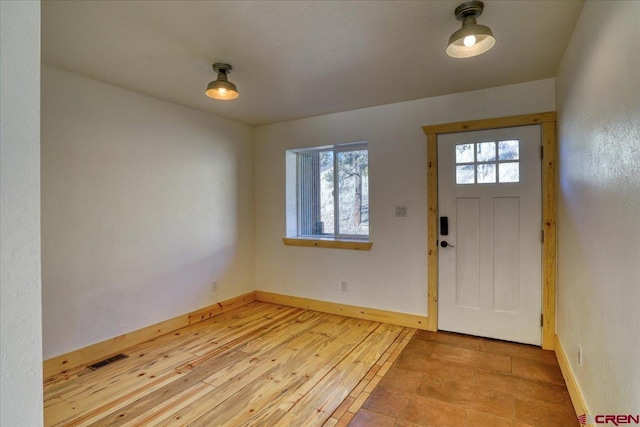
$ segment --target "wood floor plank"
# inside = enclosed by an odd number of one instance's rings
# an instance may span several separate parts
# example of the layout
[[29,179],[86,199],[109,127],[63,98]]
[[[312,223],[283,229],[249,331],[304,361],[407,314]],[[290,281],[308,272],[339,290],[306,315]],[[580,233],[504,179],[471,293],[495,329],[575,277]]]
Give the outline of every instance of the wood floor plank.
[[[242,425],[249,421],[242,418],[251,419],[253,425],[256,421],[253,414],[258,412],[259,408],[267,406],[274,406],[280,394],[286,393],[289,388],[294,388],[305,381],[312,369],[317,367],[304,368],[304,362],[322,347],[327,338],[317,335],[305,334],[298,337],[310,335],[317,340],[313,343],[308,342],[304,349],[300,349],[295,346],[283,345],[272,350],[253,354],[249,362],[251,369],[241,369],[248,366],[246,361],[235,371],[233,376],[215,375],[204,381],[210,381],[217,386],[215,391],[209,394],[202,402],[210,409],[206,414],[202,414],[200,408],[189,408],[176,415],[173,420],[182,422],[206,425],[215,421],[216,425]],[[216,402],[216,406],[212,409],[211,401]]]
[[[313,391],[326,376],[332,370],[367,337],[378,327],[378,324],[371,322],[371,326],[362,332],[356,328],[350,329],[351,334],[347,336],[351,339],[348,344],[344,344],[339,341],[332,341],[330,345],[327,349],[327,353],[324,360],[325,364],[318,368],[305,384],[290,395],[287,399],[280,403],[279,408],[289,411],[295,405],[305,396]],[[337,351],[331,352],[332,346]]]
[[273,314],[273,309],[267,304],[257,302],[249,304],[201,322],[193,324],[181,329],[146,342],[137,345],[127,350],[129,353],[136,352],[150,352],[157,348],[172,349],[176,349],[181,348],[185,351],[193,351],[192,347],[196,347],[202,344],[208,340],[217,341],[220,339],[220,335],[227,334],[229,329],[237,329],[246,324],[252,322],[260,322],[262,318],[267,317]]
[[[291,408],[300,398],[314,389],[333,368],[333,363],[343,359],[348,352],[345,347],[332,340],[324,334],[308,334],[317,336],[313,340],[297,350],[297,362],[293,370],[290,364],[279,367],[270,373],[282,384],[287,386],[280,386],[277,392],[265,397],[270,401],[269,405],[263,405],[257,404],[258,408],[251,407],[248,411],[236,415],[228,421],[229,425],[268,425],[273,420],[275,412]],[[203,419],[209,421],[215,418],[209,415]],[[297,381],[301,375],[305,377],[305,381]],[[336,407],[331,407],[327,409],[331,414]],[[323,348],[331,348],[333,351],[323,351]],[[369,335],[364,335],[358,339],[363,340]],[[355,322],[357,319],[349,319],[349,322]],[[327,360],[332,360],[335,362],[327,364]],[[286,419],[292,418],[287,414]]]
[[72,417],[74,412],[71,404],[59,398],[56,402],[44,408],[44,414],[45,424],[50,426],[52,425],[56,425]]
[[120,424],[122,420],[139,416],[143,413],[152,409],[166,400],[192,387],[196,386],[207,376],[209,372],[221,369],[247,356],[246,354],[235,350],[230,350],[220,354],[214,359],[212,359],[183,375],[178,381],[174,381],[141,397],[140,398],[113,412],[103,419],[100,424],[106,426],[115,426]]
[[48,388],[56,387],[66,382],[71,381],[76,378],[84,372],[87,368],[85,366],[81,366],[59,373],[47,378],[43,382],[43,387],[46,393]]
[[120,363],[116,363],[112,366],[108,366],[96,372],[96,375],[88,375],[83,379],[76,380],[82,387],[71,390],[59,395],[68,402],[73,403],[89,399],[107,399],[111,396],[116,395],[121,391],[130,389],[141,383],[154,378],[166,372],[174,370],[175,365],[187,362],[193,358],[193,355],[186,353],[175,353],[161,358],[154,362],[144,361],[144,364],[136,364],[134,360],[130,364]]
[[298,375],[267,375],[260,379],[260,381],[255,381],[235,394],[224,402],[195,421],[190,425],[195,426],[208,427],[212,425],[240,426],[245,425],[260,425],[253,420],[253,414],[261,408],[267,407],[276,401],[291,388],[295,388],[305,381],[305,377]]
[[264,352],[269,351],[285,343],[299,335],[307,332],[313,326],[323,321],[325,314],[317,312],[311,312],[307,311],[287,322],[283,322],[271,329],[271,333],[258,337],[237,348],[240,350],[250,353],[258,351]]
[[181,374],[174,371],[170,371],[152,380],[134,388],[128,389],[124,392],[119,394],[113,394],[111,399],[105,401],[103,397],[97,397],[91,396],[72,404],[65,401],[69,406],[69,412],[65,414],[60,414],[56,413],[56,419],[62,415],[63,422],[58,423],[50,423],[45,418],[45,425],[53,425],[61,427],[82,426],[88,425],[99,420],[107,415],[114,410],[127,405],[131,400],[135,400],[164,386],[171,383],[184,374]]
[[[185,423],[186,424],[194,422],[203,415],[198,407],[201,403],[208,411],[212,412],[212,402],[216,402],[216,406],[221,404],[235,407],[238,403],[225,403],[228,398],[240,393],[236,399],[243,399],[242,390],[246,388],[251,384],[278,365],[286,364],[291,356],[295,355],[296,351],[284,347],[278,347],[276,352],[270,352],[261,359],[257,354],[252,354],[252,357],[219,371],[204,381],[217,386],[214,392],[209,393],[200,400],[203,402],[194,402],[189,408],[185,408],[170,419],[166,420],[167,424]],[[294,316],[299,316],[299,310],[289,311],[286,318],[284,316],[277,319],[280,323],[286,321]],[[216,423],[220,423],[222,418],[218,415]],[[276,331],[275,338],[283,335]],[[230,410],[224,405],[222,412]],[[216,383],[216,378],[223,378],[223,380]]]
[[219,339],[214,342],[200,348],[193,353],[200,357],[188,366],[180,367],[183,369],[188,369],[193,366],[196,366],[214,356],[216,349],[222,346],[231,347],[236,347],[259,337],[269,331],[269,329],[281,322],[285,322],[290,319],[298,315],[302,311],[299,309],[292,308],[262,319],[258,319],[254,322],[248,322],[236,328],[232,328],[225,333],[221,335]]
[[238,309],[204,321],[184,328],[146,343],[133,347],[131,351],[149,352],[161,345],[162,348],[172,349],[178,349],[200,355],[199,349],[203,347],[211,349],[222,346],[244,332],[246,328],[256,327],[260,327],[265,318],[269,319],[274,316],[274,311],[260,302],[249,306],[243,306]]
[[388,347],[392,344],[403,328],[395,325],[379,324],[375,331],[370,334],[351,352],[340,361],[313,389],[313,393],[306,393],[289,412],[297,416],[298,421],[310,426],[315,425],[321,426],[366,374]]
[[95,371],[85,368],[71,376],[64,381],[53,385],[45,386],[44,391],[46,396],[60,396],[68,400],[77,394],[83,393],[91,393],[97,389],[101,389],[108,385],[114,390],[113,385],[131,377],[152,376],[163,370],[173,369],[177,363],[185,363],[197,356],[168,347],[159,347],[147,353],[134,353],[131,357],[103,367]]
[[159,404],[146,411],[142,412],[138,415],[131,414],[129,417],[131,419],[120,424],[123,427],[127,427],[150,426],[166,418],[177,411],[191,404],[212,391],[214,387],[201,382],[163,401]]
[[[301,349],[299,345],[290,343],[271,352],[264,354],[254,354],[252,359],[255,363],[264,358],[267,363],[256,363],[254,369],[247,371],[243,381],[239,384],[236,377],[228,377],[225,384],[224,380],[214,383],[219,387],[203,399],[203,404],[210,408],[212,401],[218,403],[216,407],[203,414],[201,408],[196,405],[182,411],[173,418],[167,421],[166,425],[171,425],[178,422],[191,425],[214,423],[218,425],[260,425],[259,408],[264,407],[276,407],[275,403],[289,392],[294,390],[305,382],[310,374],[326,361],[321,361],[316,365],[305,366],[305,362],[312,360],[311,356],[315,353],[322,352],[322,346],[327,347],[327,337],[316,334],[311,334],[308,329],[305,334],[297,336],[305,339],[305,345]],[[316,341],[312,345],[307,336]],[[337,348],[347,347],[338,343]],[[272,386],[273,382],[277,383],[277,387]],[[295,372],[290,372],[293,366]],[[311,330],[314,324],[310,323]]]
[[370,321],[259,302],[253,302],[163,336],[127,349],[123,352],[128,358],[95,371],[82,368],[52,376],[44,381],[46,426],[140,426],[184,426],[315,425],[322,425],[369,371],[398,339],[404,328]]

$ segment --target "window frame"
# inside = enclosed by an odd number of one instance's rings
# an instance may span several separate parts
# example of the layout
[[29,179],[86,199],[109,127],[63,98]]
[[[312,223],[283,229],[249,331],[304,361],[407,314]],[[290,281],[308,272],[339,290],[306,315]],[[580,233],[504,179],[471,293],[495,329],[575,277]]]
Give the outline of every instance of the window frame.
[[[340,233],[340,198],[338,188],[338,158],[340,153],[365,150],[367,153],[367,170],[369,166],[369,153],[368,142],[364,141],[360,141],[331,145],[291,150],[296,156],[295,170],[296,200],[296,235],[288,238],[316,241],[345,241],[366,242],[370,242],[370,229],[366,235],[360,234],[344,234]],[[323,152],[333,152],[333,177],[334,233],[312,234],[303,234],[301,222],[303,206],[303,187],[301,184],[301,155],[306,154],[322,153]],[[369,193],[367,184],[367,200],[369,200]],[[370,213],[368,212],[368,220],[370,223]]]

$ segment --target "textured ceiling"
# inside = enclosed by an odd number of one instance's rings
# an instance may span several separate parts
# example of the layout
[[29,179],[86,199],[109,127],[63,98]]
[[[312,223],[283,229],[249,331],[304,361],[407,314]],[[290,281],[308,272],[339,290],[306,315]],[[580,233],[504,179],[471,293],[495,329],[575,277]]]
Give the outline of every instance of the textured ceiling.
[[[77,1],[42,1],[42,57],[43,63],[118,86],[253,125],[271,123],[341,111],[553,77],[583,5],[583,1],[485,1],[485,11],[478,21],[492,29],[497,39],[496,47],[484,55],[468,59],[452,59],[444,54],[448,37],[461,26],[452,13],[460,1]],[[215,62],[230,62],[234,68],[228,79],[238,86],[240,97],[233,101],[215,101],[203,95],[207,83],[217,77],[210,66]]]

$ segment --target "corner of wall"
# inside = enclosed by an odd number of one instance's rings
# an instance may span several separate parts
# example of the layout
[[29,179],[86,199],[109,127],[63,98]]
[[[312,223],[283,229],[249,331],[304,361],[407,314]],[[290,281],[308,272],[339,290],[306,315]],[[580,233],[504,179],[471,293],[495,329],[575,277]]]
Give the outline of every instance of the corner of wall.
[[0,1],[0,37],[2,41],[0,83],[1,90],[0,141],[0,196],[2,208],[0,212],[0,254],[1,266],[0,331],[2,344],[0,348],[2,380],[0,384],[0,426],[34,426],[43,424],[42,370],[41,267],[40,240],[40,6],[40,1]]

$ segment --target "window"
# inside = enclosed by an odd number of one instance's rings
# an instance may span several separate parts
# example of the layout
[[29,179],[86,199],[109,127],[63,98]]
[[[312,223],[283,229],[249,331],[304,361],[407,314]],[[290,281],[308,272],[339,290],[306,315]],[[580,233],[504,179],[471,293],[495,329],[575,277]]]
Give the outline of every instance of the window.
[[295,154],[296,210],[296,236],[310,238],[354,239],[367,240],[369,235],[368,149],[366,143],[356,143],[301,150],[289,152]]
[[506,140],[505,141],[458,144],[455,146],[456,162],[456,184],[508,183],[519,182],[519,140]]

